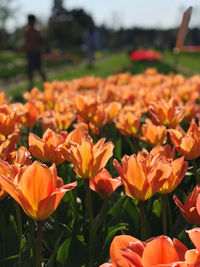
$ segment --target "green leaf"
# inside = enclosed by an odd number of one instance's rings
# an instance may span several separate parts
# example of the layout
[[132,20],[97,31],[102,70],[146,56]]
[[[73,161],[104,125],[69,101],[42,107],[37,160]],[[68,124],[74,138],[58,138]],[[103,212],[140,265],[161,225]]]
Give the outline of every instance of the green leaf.
[[153,209],[152,210],[154,214],[158,217],[162,216],[161,215],[162,208],[161,201],[157,199],[155,199],[153,203]]
[[46,267],[54,267],[55,265],[54,261],[55,261],[56,256],[60,242],[65,232],[64,230],[63,230],[60,235],[58,239],[57,238],[56,242],[53,252],[46,265]]
[[115,145],[114,154],[115,156],[119,161],[122,157],[122,138],[118,138]]
[[125,224],[125,223],[117,227],[116,226],[112,227],[114,226],[108,228],[108,234],[105,240],[104,247],[109,241],[110,243],[110,240],[114,237],[117,232],[122,231],[127,229],[128,224]]
[[121,210],[125,200],[126,200],[126,195],[124,195],[120,198],[119,199],[115,205],[109,210],[107,214],[109,214],[113,216],[115,216],[119,214],[120,211],[121,213]]
[[126,204],[124,206],[126,211],[130,217],[134,224],[136,229],[138,230],[139,222],[139,214],[138,209],[135,205],[134,202],[129,199],[127,199]]
[[69,251],[70,246],[71,242],[72,239],[70,238],[71,239],[66,239],[61,245],[59,248],[57,255],[57,258],[58,266],[66,266],[64,265],[68,257]]

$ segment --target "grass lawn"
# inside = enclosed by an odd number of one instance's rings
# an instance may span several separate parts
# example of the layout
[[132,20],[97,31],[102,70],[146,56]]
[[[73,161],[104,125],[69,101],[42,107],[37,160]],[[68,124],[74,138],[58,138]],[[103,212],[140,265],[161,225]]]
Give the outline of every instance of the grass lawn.
[[[109,55],[104,59],[99,60],[92,69],[87,68],[85,64],[75,65],[69,66],[57,72],[57,71],[53,74],[47,77],[49,81],[58,80],[70,80],[74,78],[78,78],[86,75],[90,76],[94,75],[95,76],[105,77],[114,73],[120,68],[125,68],[130,62],[128,56],[125,52],[119,52],[121,53],[116,53],[109,56]],[[13,100],[16,101],[21,101],[22,99],[22,94],[26,91],[28,87],[27,83],[24,84],[24,85],[10,89],[7,93],[7,96],[12,96]],[[35,86],[40,88],[41,90],[42,88],[42,82],[37,79],[36,83],[35,81]]]
[[[178,60],[178,63],[176,67],[177,69],[177,71],[182,72],[184,75],[189,76],[200,73],[200,53],[194,52],[196,53],[182,52],[181,52],[177,60]],[[164,54],[164,61],[168,64],[172,66],[174,65],[175,61],[175,57],[172,52],[169,51],[165,51]]]
[[[144,71],[148,67],[155,67],[160,72],[164,73],[168,73],[172,71],[176,72],[177,71],[182,73],[187,76],[200,72],[199,64],[200,58],[200,53],[180,53],[178,68],[176,70],[174,67],[174,56],[170,51],[165,51],[163,61],[159,62],[130,62],[127,52],[121,52],[108,55],[103,59],[99,60],[92,69],[88,69],[84,63],[77,65],[73,65],[66,67],[64,67],[60,70],[56,71],[50,75],[48,75],[48,81],[59,80],[70,80],[74,78],[78,78],[84,76],[96,76],[105,77],[113,74],[117,71],[128,71],[134,74],[140,73]],[[16,87],[11,88],[7,93],[7,96],[12,96],[13,101],[23,101],[22,94],[28,89],[28,84],[25,82],[23,85]],[[38,79],[36,79],[35,86],[42,89],[42,82]]]

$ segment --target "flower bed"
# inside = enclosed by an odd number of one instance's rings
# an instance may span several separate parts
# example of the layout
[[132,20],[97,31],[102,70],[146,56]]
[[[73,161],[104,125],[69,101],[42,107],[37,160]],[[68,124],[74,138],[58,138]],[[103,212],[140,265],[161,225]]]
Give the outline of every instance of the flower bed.
[[144,73],[133,75],[126,73],[117,74],[103,79],[95,77],[84,77],[70,81],[45,83],[43,93],[36,88],[24,94],[25,104],[11,103],[4,93],[0,93],[0,180],[1,188],[0,195],[1,223],[0,231],[1,266],[43,266],[98,266],[164,266],[196,266],[200,265],[199,228],[192,228],[200,223],[199,165],[200,147],[200,131],[199,127],[200,105],[200,75],[187,78],[179,74],[162,74],[153,69],[147,69]]

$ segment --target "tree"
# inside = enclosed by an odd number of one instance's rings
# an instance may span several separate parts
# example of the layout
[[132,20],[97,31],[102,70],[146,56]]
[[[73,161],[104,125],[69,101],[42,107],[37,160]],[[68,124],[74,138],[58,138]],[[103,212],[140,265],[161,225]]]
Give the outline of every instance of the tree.
[[5,48],[8,34],[7,29],[7,23],[9,19],[14,18],[15,18],[17,12],[17,8],[14,4],[15,0],[0,0],[0,49],[3,48]]
[[14,18],[15,16],[15,15],[17,8],[14,4],[15,0],[0,0],[0,29],[1,29],[5,30],[6,28],[7,21],[11,18]]

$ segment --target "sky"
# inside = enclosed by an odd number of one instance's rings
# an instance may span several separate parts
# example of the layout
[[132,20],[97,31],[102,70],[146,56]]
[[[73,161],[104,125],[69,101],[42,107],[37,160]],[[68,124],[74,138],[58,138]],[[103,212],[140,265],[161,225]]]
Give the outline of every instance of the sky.
[[[64,7],[68,9],[79,8],[84,8],[94,19],[97,25],[105,24],[108,26],[117,28],[124,27],[128,28],[132,27],[157,28],[161,28],[165,29],[179,26],[180,24],[183,12],[190,6],[193,6],[193,12],[190,23],[190,27],[198,26],[200,27],[200,0],[123,0],[63,0]],[[53,4],[53,0],[15,0],[19,8],[19,11],[14,22],[9,22],[9,28],[24,25],[26,22],[26,14],[33,13],[44,21],[47,20],[50,15]]]

